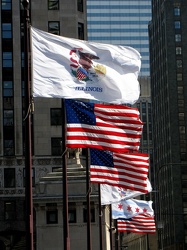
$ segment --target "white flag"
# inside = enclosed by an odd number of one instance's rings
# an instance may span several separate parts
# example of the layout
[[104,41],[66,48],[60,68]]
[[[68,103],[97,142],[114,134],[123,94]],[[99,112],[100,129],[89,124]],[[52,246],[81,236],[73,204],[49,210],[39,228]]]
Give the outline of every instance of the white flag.
[[113,203],[112,206],[112,218],[115,219],[122,218],[126,219],[131,218],[140,214],[144,214],[149,216],[153,216],[154,215],[154,211],[152,208],[152,201],[148,201],[132,199],[127,199],[129,200],[125,200],[118,202],[120,203]]
[[[100,184],[101,196],[101,205],[106,205],[114,203],[119,202],[122,200],[130,199],[144,194],[144,195],[146,194],[138,191],[133,191],[128,189],[120,188],[116,186],[113,186],[105,184]],[[152,191],[152,187],[150,182],[147,178],[147,186],[148,192],[150,192]]]
[[133,104],[138,100],[140,91],[139,88],[139,83],[137,79],[140,71],[141,63],[141,57],[138,51],[130,47],[112,45],[99,43],[89,42],[81,40],[63,37],[51,34],[32,27],[31,30],[32,73],[33,83],[33,96],[36,97],[63,98],[69,99],[80,98],[112,103],[126,103]]

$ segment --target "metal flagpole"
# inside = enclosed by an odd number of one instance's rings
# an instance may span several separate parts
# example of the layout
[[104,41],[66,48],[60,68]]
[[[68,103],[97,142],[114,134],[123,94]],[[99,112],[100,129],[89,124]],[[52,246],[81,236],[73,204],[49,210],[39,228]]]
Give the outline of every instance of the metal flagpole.
[[119,250],[119,235],[117,225],[117,219],[114,220],[116,232],[115,233],[115,249],[118,250]]
[[86,151],[86,182],[87,198],[87,248],[88,250],[92,250],[91,233],[91,216],[90,199],[90,188],[91,190],[90,184],[89,167],[89,161],[88,148]]
[[63,177],[63,218],[64,236],[64,250],[70,250],[70,243],[69,230],[68,211],[68,192],[67,173],[67,162],[66,137],[66,128],[65,124],[66,120],[65,111],[64,99],[63,98],[61,103],[62,109],[62,159]]
[[25,119],[25,176],[26,180],[25,189],[26,214],[26,249],[29,250],[33,250],[33,211],[32,190],[32,165],[31,138],[31,112],[32,106],[31,102],[30,83],[30,78],[29,55],[28,57],[29,51],[29,0],[26,0],[22,2],[24,9],[24,72],[25,94],[25,113],[26,115],[24,121]]
[[100,236],[100,250],[101,250],[105,249],[103,247],[103,234],[102,219],[102,214],[101,199],[101,193],[100,184],[98,184],[99,199],[99,222]]
[[113,248],[113,232],[112,227],[113,229],[112,222],[112,206],[110,203],[110,250],[114,249]]

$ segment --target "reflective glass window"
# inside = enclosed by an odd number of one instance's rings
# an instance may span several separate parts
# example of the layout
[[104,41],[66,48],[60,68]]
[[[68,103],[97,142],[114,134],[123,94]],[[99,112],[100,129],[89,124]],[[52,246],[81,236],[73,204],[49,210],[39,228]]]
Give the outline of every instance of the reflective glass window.
[[12,24],[10,23],[2,23],[2,38],[12,38]]
[[3,67],[12,67],[12,52],[3,52]]
[[175,41],[177,42],[181,42],[181,34],[175,34]]
[[181,27],[181,22],[179,21],[175,21],[174,25],[175,23],[175,29],[180,29]]
[[60,33],[60,23],[57,21],[52,21],[48,22],[48,32],[54,34],[59,35]]
[[6,97],[10,96],[13,96],[13,85],[12,81],[4,81],[3,84],[3,96],[8,96]]
[[12,0],[2,0],[1,7],[2,10],[11,10],[11,6]]
[[175,7],[174,10],[174,15],[176,16],[180,16],[180,7]]
[[48,0],[48,10],[59,10],[59,0]]

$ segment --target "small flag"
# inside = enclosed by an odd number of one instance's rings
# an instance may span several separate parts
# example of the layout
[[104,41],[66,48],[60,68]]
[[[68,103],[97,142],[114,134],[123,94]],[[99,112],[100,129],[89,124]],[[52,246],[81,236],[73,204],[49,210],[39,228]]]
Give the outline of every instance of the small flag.
[[33,89],[33,96],[36,97],[61,98],[75,99],[79,98],[99,101],[111,103],[126,103],[133,104],[139,99],[140,91],[138,77],[141,65],[141,57],[138,51],[131,47],[90,42],[81,40],[54,35],[35,28],[31,26],[31,45]]
[[104,150],[108,150],[116,152],[127,152],[130,150],[138,150],[139,148],[143,125],[139,118],[139,111],[136,109],[121,105],[109,105],[89,103],[74,100],[66,99],[65,102],[67,122],[67,137],[66,146],[69,148],[95,148]]
[[156,229],[154,217],[148,216],[142,214],[134,217],[130,219],[124,220],[123,219],[117,220],[117,224],[118,232],[130,232],[140,234],[154,234],[156,233]]
[[[140,195],[146,194],[145,193],[137,191],[134,191],[129,189],[125,189],[120,187],[104,184],[100,184],[101,200],[101,205],[106,205],[114,203],[119,202],[122,200],[124,200],[134,198]],[[152,187],[150,182],[147,178],[147,186],[148,192],[150,192],[152,191]]]
[[90,178],[91,182],[103,184],[108,184],[114,186],[131,190],[138,191],[143,193],[147,193],[148,191],[147,181],[149,165],[149,159],[148,154],[136,153],[127,153],[121,154],[109,151],[100,150],[94,149],[90,149]]
[[112,206],[112,218],[115,219],[121,218],[126,219],[131,218],[140,214],[148,215],[149,216],[153,216],[154,214],[154,212],[152,208],[152,201],[148,201],[133,199],[126,199],[128,200],[123,200],[117,203],[113,203]]

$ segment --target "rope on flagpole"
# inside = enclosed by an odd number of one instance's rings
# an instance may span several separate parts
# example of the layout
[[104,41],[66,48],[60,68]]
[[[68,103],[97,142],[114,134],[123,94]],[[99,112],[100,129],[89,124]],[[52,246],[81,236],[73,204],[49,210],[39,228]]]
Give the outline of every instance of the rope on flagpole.
[[87,193],[86,192],[86,197],[90,194],[92,193],[92,187],[90,186]]

